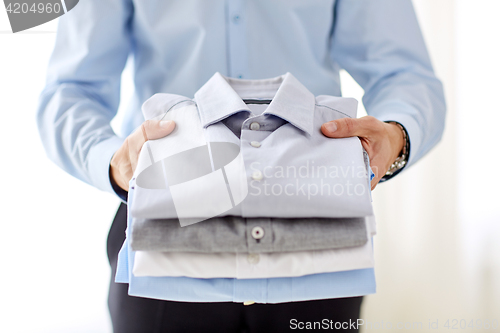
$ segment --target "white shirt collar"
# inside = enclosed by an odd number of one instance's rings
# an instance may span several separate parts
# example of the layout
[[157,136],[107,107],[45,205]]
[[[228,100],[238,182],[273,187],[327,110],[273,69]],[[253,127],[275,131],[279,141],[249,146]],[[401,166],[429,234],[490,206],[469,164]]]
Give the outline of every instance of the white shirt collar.
[[290,72],[274,78],[258,80],[251,80],[228,78],[217,72],[195,93],[195,98],[200,114],[201,123],[205,127],[222,120],[233,114],[242,111],[251,111],[243,101],[244,98],[261,99],[273,99],[263,114],[271,114],[279,117],[289,122],[300,129],[311,135],[313,131],[313,120],[315,104],[315,96],[293,76]]

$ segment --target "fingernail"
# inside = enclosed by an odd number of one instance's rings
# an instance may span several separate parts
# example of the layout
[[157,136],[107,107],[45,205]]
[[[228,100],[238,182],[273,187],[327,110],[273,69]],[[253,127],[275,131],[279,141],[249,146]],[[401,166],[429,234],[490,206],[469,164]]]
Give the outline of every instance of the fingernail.
[[329,122],[324,125],[326,130],[331,133],[331,132],[335,132],[337,130],[337,126],[335,122]]
[[173,122],[170,120],[163,120],[165,121],[160,121],[160,126],[164,128],[170,127],[168,126]]

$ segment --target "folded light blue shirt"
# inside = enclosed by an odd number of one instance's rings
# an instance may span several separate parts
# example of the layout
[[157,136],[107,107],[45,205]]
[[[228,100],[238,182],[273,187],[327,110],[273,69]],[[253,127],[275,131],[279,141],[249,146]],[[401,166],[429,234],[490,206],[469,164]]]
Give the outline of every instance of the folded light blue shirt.
[[[286,278],[252,279],[219,278],[209,279],[203,279],[183,277],[135,277],[132,273],[135,253],[126,239],[119,253],[115,281],[129,284],[129,295],[143,297],[166,300],[193,302],[237,302],[254,301],[258,303],[275,303],[359,296],[375,293],[376,289],[375,277],[373,268],[329,273],[315,274],[298,277]],[[131,236],[131,215],[128,211],[127,225],[127,238]],[[131,183],[128,208],[133,201],[133,184]]]

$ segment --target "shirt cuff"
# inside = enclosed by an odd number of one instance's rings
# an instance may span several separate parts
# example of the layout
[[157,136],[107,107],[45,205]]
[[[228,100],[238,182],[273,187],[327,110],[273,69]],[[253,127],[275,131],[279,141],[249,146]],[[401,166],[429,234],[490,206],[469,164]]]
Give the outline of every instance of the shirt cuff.
[[116,136],[110,138],[98,143],[90,149],[88,156],[88,170],[92,186],[115,195],[123,201],[122,196],[114,190],[110,178],[109,171],[111,158],[121,145],[123,144],[124,140]]
[[377,106],[375,111],[368,113],[373,116],[382,121],[394,121],[399,123],[404,127],[408,134],[408,138],[410,145],[410,152],[408,162],[403,169],[406,169],[418,160],[417,156],[420,149],[422,138],[420,126],[412,115],[413,114],[418,114],[418,110],[408,104],[401,102],[392,102],[386,104]]

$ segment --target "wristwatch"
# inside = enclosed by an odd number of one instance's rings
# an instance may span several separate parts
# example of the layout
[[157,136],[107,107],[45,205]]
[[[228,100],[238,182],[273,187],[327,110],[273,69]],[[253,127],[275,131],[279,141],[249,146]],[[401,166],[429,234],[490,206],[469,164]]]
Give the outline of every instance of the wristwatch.
[[399,155],[389,168],[384,176],[382,177],[381,182],[387,180],[391,178],[397,174],[404,168],[408,161],[410,152],[410,144],[407,131],[400,123],[393,121],[386,121],[386,123],[393,123],[397,125],[401,129],[403,136],[404,140],[404,144],[402,149]]

